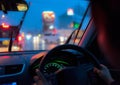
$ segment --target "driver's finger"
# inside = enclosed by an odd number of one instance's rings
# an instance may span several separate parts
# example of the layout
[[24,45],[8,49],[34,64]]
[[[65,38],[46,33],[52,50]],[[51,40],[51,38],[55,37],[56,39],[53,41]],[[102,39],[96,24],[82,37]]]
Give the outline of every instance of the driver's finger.
[[98,74],[102,73],[101,72],[100,70],[95,67],[94,67],[93,71]]
[[101,64],[99,65],[103,68],[101,69],[107,69],[107,67],[105,65]]
[[34,81],[38,81],[39,79],[39,77],[38,76],[34,76]]

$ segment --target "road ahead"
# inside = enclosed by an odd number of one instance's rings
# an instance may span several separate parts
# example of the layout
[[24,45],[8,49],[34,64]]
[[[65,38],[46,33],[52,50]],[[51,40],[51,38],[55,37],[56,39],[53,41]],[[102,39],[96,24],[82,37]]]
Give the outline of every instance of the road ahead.
[[47,43],[43,40],[42,40],[39,38],[34,38],[30,40],[25,40],[25,43],[23,45],[23,49],[21,50],[49,50],[53,48],[58,45],[62,44],[64,43],[53,43],[55,42],[51,43]]

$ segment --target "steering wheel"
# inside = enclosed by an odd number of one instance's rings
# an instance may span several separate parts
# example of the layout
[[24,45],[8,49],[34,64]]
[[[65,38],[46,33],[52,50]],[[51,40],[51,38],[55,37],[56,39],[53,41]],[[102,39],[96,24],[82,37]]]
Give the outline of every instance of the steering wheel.
[[[88,85],[89,81],[88,83],[88,77],[87,72],[84,68],[84,66],[80,64],[80,65],[73,67],[69,67],[61,70],[55,73],[54,79],[55,78],[57,78],[53,80],[56,81],[51,85]],[[61,52],[63,50],[70,50],[68,49],[76,51],[83,54],[84,55],[84,59],[85,59],[90,62],[95,66],[93,67],[96,67],[100,69],[100,64],[99,62],[94,55],[87,50],[83,48],[76,45],[66,44],[68,45],[61,45],[54,48],[46,54],[47,55],[43,57],[40,63],[40,67],[39,69],[44,78],[43,80],[45,80],[45,78],[43,74],[44,74],[43,69],[47,61],[49,61],[50,57],[52,58],[53,54],[55,54],[57,52]],[[74,56],[78,58],[78,59],[82,57],[80,56]],[[78,63],[80,62],[78,61],[77,61]],[[83,62],[86,63],[88,62]],[[45,83],[47,80],[46,78],[46,80]]]

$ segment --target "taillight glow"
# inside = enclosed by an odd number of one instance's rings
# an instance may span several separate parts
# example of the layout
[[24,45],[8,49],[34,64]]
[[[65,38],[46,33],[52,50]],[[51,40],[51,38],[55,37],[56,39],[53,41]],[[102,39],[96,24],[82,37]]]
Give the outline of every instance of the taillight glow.
[[2,27],[5,29],[8,29],[10,26],[4,23],[2,23]]
[[22,41],[22,37],[20,36],[18,36],[18,41]]

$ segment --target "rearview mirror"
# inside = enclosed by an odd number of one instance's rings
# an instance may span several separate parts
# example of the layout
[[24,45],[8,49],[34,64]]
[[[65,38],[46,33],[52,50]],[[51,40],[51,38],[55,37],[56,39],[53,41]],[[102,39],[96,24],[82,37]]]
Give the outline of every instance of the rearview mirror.
[[24,0],[0,0],[0,10],[1,10],[5,13],[7,13],[7,11],[22,11],[23,12],[28,10],[28,5],[26,1]]

